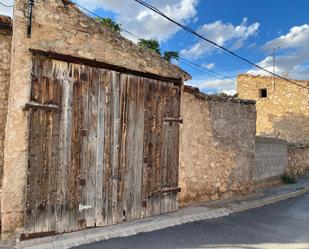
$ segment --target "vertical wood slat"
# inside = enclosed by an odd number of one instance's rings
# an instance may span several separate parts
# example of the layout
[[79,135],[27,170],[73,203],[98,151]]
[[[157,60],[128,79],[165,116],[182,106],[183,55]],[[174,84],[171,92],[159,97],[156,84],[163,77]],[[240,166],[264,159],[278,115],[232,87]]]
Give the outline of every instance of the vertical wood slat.
[[159,104],[161,100],[160,93],[158,93],[159,87],[158,82],[153,80],[145,80],[145,104],[144,135],[144,146],[143,189],[143,202],[147,205],[146,212],[146,216],[156,215],[161,213],[160,205],[161,201],[161,197],[158,193],[161,188],[161,182],[160,180],[162,172],[160,162],[161,158],[160,149],[160,144],[158,144],[160,140],[162,118],[160,116],[161,112]]
[[143,144],[144,134],[143,130],[144,124],[144,85],[137,76],[126,76],[127,81],[126,88],[123,87],[124,95],[126,95],[126,114],[127,120],[125,125],[126,129],[125,141],[123,141],[125,148],[123,148],[125,157],[123,161],[125,174],[123,181],[124,191],[122,211],[125,219],[127,220],[131,220],[139,218],[143,215],[142,212],[142,178],[143,156]]
[[[173,131],[171,139],[173,147],[172,150],[172,154],[173,170],[172,177],[171,175],[172,181],[172,187],[177,187],[180,185],[178,184],[179,178],[179,158],[180,128],[179,123],[173,123],[173,127],[172,131]],[[181,95],[181,91],[180,87],[174,87],[172,96],[173,100],[173,104],[172,108],[174,117],[180,117],[181,115],[180,105]],[[172,193],[172,210],[170,211],[176,211],[178,208],[178,193]]]
[[56,209],[56,231],[60,233],[70,231],[70,213],[74,207],[70,205],[69,185],[68,185],[70,173],[71,163],[70,165],[71,157],[71,146],[72,132],[71,128],[72,116],[72,101],[73,85],[69,77],[69,71],[68,64],[63,62],[57,62],[57,66],[59,66],[59,70],[64,70],[58,73],[61,73],[62,95],[61,114],[60,123],[59,150],[59,154],[58,177],[57,197],[59,202]]
[[127,146],[129,127],[129,114],[128,116],[129,109],[129,105],[128,84],[129,76],[125,75],[121,75],[120,80],[120,106],[121,116],[120,121],[121,125],[120,136],[120,140],[119,163],[118,174],[117,205],[118,203],[117,213],[119,221],[128,219],[127,206],[126,199],[126,194],[125,189],[126,191],[127,168],[128,166],[127,159],[130,155],[127,150]]
[[106,70],[99,69],[98,72],[98,102],[97,132],[97,139],[96,162],[96,178],[95,201],[95,222],[96,226],[101,226],[106,225],[106,221],[103,214],[104,210],[104,193],[103,195],[104,187],[104,163],[105,157],[104,153],[105,149],[104,147],[105,143],[105,121],[106,123],[105,116],[106,110],[105,106],[106,98],[105,92],[106,76]]
[[111,143],[112,141],[111,164],[111,189],[112,187],[111,195],[111,199],[109,200],[110,204],[111,211],[110,224],[116,224],[119,219],[118,214],[117,192],[118,186],[118,176],[119,162],[120,140],[120,86],[119,73],[113,72],[112,75],[112,83],[111,104],[112,102],[111,110],[112,116],[111,114],[112,122],[112,138]]
[[135,133],[136,131],[133,120],[135,120],[135,115],[136,111],[135,106],[136,91],[134,91],[135,87],[135,83],[133,79],[128,75],[128,84],[126,90],[128,101],[128,120],[127,129],[128,135],[127,133],[126,154],[126,173],[124,186],[125,190],[125,194],[124,196],[125,200],[124,204],[124,209],[126,213],[126,219],[129,220],[133,219],[134,215],[133,204],[133,191],[132,187],[134,184],[134,167],[136,166],[134,163],[135,144],[133,144]]
[[82,177],[81,170],[82,172],[82,150],[83,148],[81,132],[82,132],[82,122],[83,118],[82,105],[81,106],[83,95],[83,85],[80,79],[80,67],[71,66],[71,73],[74,80],[73,85],[73,89],[72,118],[72,122],[71,161],[71,167],[69,180],[70,196],[70,201],[72,210],[70,213],[70,231],[81,229],[86,227],[80,225],[78,221],[84,219],[83,213],[79,212],[78,208],[80,203],[82,203],[82,189],[80,185],[80,181]]
[[[51,112],[51,139],[49,147],[50,149],[50,164],[49,191],[50,196],[49,201],[49,226],[48,231],[56,231],[56,221],[55,216],[57,200],[57,170],[59,162],[59,140],[60,118],[60,112]],[[52,79],[52,96],[50,99],[50,103],[56,105],[61,106],[61,96],[62,90],[60,82],[58,80]]]
[[[80,66],[79,71],[79,81],[81,86],[81,90],[80,95],[81,95],[81,99],[79,104],[81,109],[81,116],[80,123],[81,129],[79,134],[81,141],[81,145],[80,153],[81,163],[80,176],[81,200],[80,205],[87,205],[88,198],[87,185],[87,180],[89,165],[89,155],[88,148],[89,138],[88,140],[89,132],[89,102],[90,80],[90,76],[89,67],[85,66]],[[79,226],[87,227],[86,220],[87,216],[86,211],[82,210],[80,212],[80,220],[84,220],[83,224],[79,224]],[[81,185],[82,180],[85,182]]]
[[85,218],[87,227],[91,227],[95,226],[95,205],[96,181],[96,177],[97,159],[96,155],[97,151],[97,141],[98,109],[98,90],[99,82],[97,69],[89,68],[89,74],[88,78],[89,82],[88,117],[88,125],[87,129],[88,141],[88,146],[87,150],[88,154],[88,167],[85,172],[86,185],[85,189],[86,189],[85,205],[90,207],[85,210]]
[[112,192],[111,177],[112,173],[111,166],[111,130],[112,132],[111,125],[111,94],[112,90],[111,86],[112,78],[112,71],[106,71],[104,75],[105,97],[105,110],[104,117],[105,121],[104,132],[105,139],[104,140],[104,164],[103,173],[104,171],[103,178],[103,191],[102,189],[103,196],[103,200],[102,215],[105,226],[106,225],[110,224],[110,220],[112,207],[111,203],[110,198]]
[[135,152],[135,162],[133,166],[135,170],[134,171],[134,185],[132,186],[132,190],[134,194],[133,206],[134,214],[133,218],[136,219],[143,217],[142,210],[142,187],[143,155],[143,150],[144,128],[144,89],[145,85],[144,84],[144,80],[139,77],[135,77],[136,79],[136,91],[137,95],[136,102],[136,109],[135,116],[134,120],[131,121],[135,123],[135,132],[136,130],[134,142]]
[[[170,183],[170,171],[172,166],[171,153],[171,146],[170,135],[173,123],[163,122],[163,129],[162,134],[163,132],[162,151],[162,166],[164,169],[165,174],[164,174],[162,179],[163,185],[163,187],[168,188],[172,187]],[[164,97],[165,108],[164,109],[163,115],[167,117],[172,117],[171,107],[171,103],[173,100],[171,97],[170,99],[171,89],[169,85],[165,85],[162,92]],[[173,193],[165,193],[162,197],[163,201],[162,202],[162,212],[170,212],[171,210],[171,194]]]

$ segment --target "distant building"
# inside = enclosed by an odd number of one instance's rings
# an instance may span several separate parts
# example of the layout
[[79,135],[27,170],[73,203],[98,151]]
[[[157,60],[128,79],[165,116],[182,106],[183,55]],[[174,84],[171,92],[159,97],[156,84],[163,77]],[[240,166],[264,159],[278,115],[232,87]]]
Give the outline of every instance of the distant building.
[[262,76],[257,76],[246,74],[240,74],[237,79],[237,90],[239,98],[256,100],[257,116],[257,123],[256,127],[258,135],[270,136],[285,139],[292,143],[296,143],[309,144],[309,81],[292,80],[298,84],[298,85],[292,83],[278,78]]

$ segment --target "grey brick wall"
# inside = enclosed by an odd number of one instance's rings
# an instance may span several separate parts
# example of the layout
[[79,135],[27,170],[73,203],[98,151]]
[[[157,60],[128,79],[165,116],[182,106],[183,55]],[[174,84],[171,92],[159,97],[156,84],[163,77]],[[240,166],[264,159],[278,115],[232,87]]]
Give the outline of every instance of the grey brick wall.
[[256,136],[255,155],[256,161],[253,173],[253,177],[256,182],[263,181],[272,178],[276,178],[280,179],[280,178],[284,173],[287,167],[288,157],[288,145],[286,141],[281,139],[266,137],[262,137],[258,136],[257,138]]

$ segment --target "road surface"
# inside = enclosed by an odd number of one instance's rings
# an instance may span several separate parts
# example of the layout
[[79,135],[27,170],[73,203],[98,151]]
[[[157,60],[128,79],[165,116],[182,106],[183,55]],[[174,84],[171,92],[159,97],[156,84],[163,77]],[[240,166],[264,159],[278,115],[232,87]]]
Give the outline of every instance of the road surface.
[[309,249],[309,192],[305,195],[260,208],[258,208],[216,219],[186,224],[153,232],[136,235],[131,237],[115,239],[77,247],[79,249],[190,249],[204,248],[225,249],[305,249]]

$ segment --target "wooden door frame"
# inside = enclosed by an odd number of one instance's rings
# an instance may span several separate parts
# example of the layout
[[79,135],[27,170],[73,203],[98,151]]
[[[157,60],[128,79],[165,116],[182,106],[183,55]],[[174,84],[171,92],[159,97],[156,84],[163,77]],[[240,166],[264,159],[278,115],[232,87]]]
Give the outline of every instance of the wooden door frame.
[[48,51],[39,50],[35,49],[29,49],[30,53],[34,55],[40,55],[48,58],[49,59],[57,60],[77,64],[86,65],[99,68],[106,69],[130,75],[133,75],[146,78],[162,81],[172,83],[176,85],[182,85],[183,83],[183,79],[181,78],[176,78],[166,77],[151,73],[138,71],[123,67],[106,63],[107,62],[98,61],[94,59],[93,60],[81,57],[79,57]]

